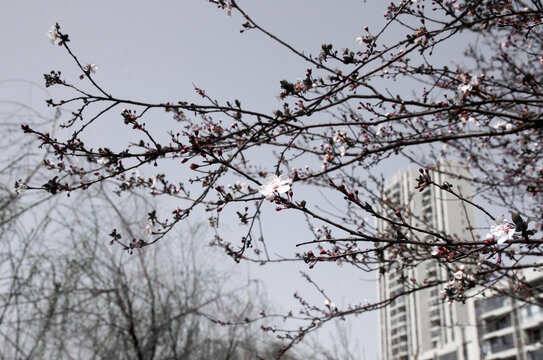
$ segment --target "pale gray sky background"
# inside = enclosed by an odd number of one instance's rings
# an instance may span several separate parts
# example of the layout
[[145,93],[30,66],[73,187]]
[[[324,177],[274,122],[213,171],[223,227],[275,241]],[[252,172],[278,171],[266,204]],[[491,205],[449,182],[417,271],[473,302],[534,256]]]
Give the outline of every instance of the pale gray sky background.
[[[57,21],[70,36],[72,47],[83,63],[95,63],[100,67],[95,77],[102,87],[119,97],[158,102],[185,100],[200,101],[193,91],[193,83],[218,100],[239,99],[245,106],[265,112],[270,111],[279,105],[275,97],[280,92],[279,80],[302,77],[307,66],[287,50],[257,31],[239,34],[243,20],[236,14],[230,17],[204,0],[152,1],[67,1],[3,1],[0,13],[2,55],[0,59],[0,82],[7,79],[28,80],[43,84],[43,74],[51,70],[62,70],[68,77],[75,78],[78,74],[71,58],[63,49],[51,45],[45,33]],[[384,20],[383,15],[387,2],[379,0],[344,0],[340,1],[312,0],[278,0],[270,1],[240,0],[239,4],[259,24],[297,48],[318,55],[322,43],[332,43],[338,48],[357,48],[356,37],[362,34],[364,25],[376,29]],[[271,304],[284,310],[298,311],[298,306],[292,295],[296,291],[322,306],[322,300],[299,274],[299,270],[309,271],[304,263],[249,267],[251,276],[262,280],[267,290]],[[376,299],[375,274],[364,274],[331,264],[319,264],[311,273],[335,303],[341,306]],[[273,222],[264,225],[273,249],[284,255],[292,255],[296,250],[294,246],[300,240],[297,228],[305,229],[304,219],[277,213]],[[378,346],[377,313],[372,313],[348,320],[352,330],[349,336],[353,344],[358,342],[361,355],[365,353],[367,359],[377,359]],[[44,113],[48,112],[44,102],[47,97],[43,92],[29,90],[29,86],[19,83],[0,83],[0,99],[21,101]],[[105,138],[116,138],[115,127],[105,123],[89,129],[89,141],[98,142]],[[325,328],[319,335],[325,344],[331,346],[330,335]],[[382,170],[389,175],[398,169],[393,166]],[[57,89],[50,91],[58,99]],[[225,255],[224,262],[232,262]]]

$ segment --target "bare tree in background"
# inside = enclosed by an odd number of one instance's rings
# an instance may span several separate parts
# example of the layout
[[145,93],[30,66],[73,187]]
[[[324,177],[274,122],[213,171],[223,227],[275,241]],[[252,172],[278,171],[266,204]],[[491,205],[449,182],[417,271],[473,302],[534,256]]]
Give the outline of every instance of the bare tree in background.
[[234,284],[229,280],[233,273],[215,265],[214,256],[199,240],[204,236],[201,226],[177,236],[179,243],[168,243],[146,251],[137,248],[132,255],[107,245],[108,229],[119,223],[123,231],[137,237],[151,237],[151,221],[146,227],[144,210],[150,203],[134,194],[124,193],[121,198],[112,199],[100,188],[68,198],[55,197],[51,194],[28,192],[23,183],[42,180],[48,163],[36,149],[35,140],[22,136],[17,129],[22,118],[40,119],[32,126],[45,128],[53,125],[56,119],[40,115],[23,103],[2,103],[2,125],[7,137],[3,137],[1,147],[6,151],[0,174],[1,207],[0,214],[0,267],[2,274],[0,281],[0,359],[249,359],[274,357],[282,346],[279,340],[258,330],[258,325],[248,321],[266,308],[258,283],[250,281]]
[[[266,338],[244,319],[263,309],[260,296],[252,284],[243,284],[233,289],[228,278],[232,274],[224,273],[213,265],[213,256],[204,256],[203,246],[196,246],[194,241],[203,235],[197,231],[183,235],[182,245],[171,249],[161,248],[146,252],[137,251],[133,256],[118,253],[115,248],[103,247],[104,235],[99,228],[93,227],[100,223],[99,219],[90,217],[88,211],[81,211],[78,215],[80,221],[74,223],[72,218],[63,225],[70,230],[73,251],[65,251],[54,261],[54,265],[48,276],[49,284],[45,287],[58,297],[53,312],[53,322],[40,354],[50,353],[52,358],[156,359],[241,359],[258,358],[268,345]],[[221,327],[221,320],[231,325]]]
[[[14,189],[15,182],[39,181],[45,178],[43,162],[47,155],[37,151],[35,139],[21,137],[17,129],[21,122],[29,122],[38,128],[51,130],[54,126],[55,116],[44,115],[23,102],[1,101],[0,125],[3,133],[0,144],[2,155],[0,159],[0,267],[2,275],[0,282],[0,339],[3,358],[18,358],[17,353],[22,357],[28,347],[28,326],[25,312],[36,293],[37,289],[28,290],[28,285],[40,278],[42,265],[46,260],[40,257],[43,232],[49,225],[51,220],[48,216],[59,201],[48,194],[32,194],[24,193],[24,186]],[[47,324],[45,316],[36,321],[42,330],[38,331],[38,337],[43,337]],[[1,81],[0,86],[12,86],[15,81]],[[27,83],[30,89],[42,89],[37,84]]]

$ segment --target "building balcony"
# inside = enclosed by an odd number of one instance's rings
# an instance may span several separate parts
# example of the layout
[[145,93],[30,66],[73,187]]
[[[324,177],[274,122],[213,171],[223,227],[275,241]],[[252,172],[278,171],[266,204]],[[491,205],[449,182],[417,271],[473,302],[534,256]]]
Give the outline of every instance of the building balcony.
[[502,334],[506,329],[501,330],[496,332],[495,336],[487,336],[487,338],[482,341],[481,351],[482,359],[508,359],[513,355],[513,359],[517,351],[512,331],[514,330],[510,328],[508,333]]
[[429,316],[431,320],[435,319],[439,319],[440,317],[440,312],[439,308],[434,308],[434,309],[430,311]]
[[489,339],[498,337],[510,334],[512,334],[514,330],[512,326],[505,328],[494,331],[487,333],[486,333],[482,336],[482,340],[485,341]]
[[494,353],[489,354],[483,357],[482,359],[487,360],[499,360],[512,359],[516,359],[517,351],[517,349],[513,347],[513,348]]
[[537,345],[529,345],[525,346],[525,348],[527,356],[527,360],[539,360],[543,358],[543,345],[539,344]]
[[396,348],[393,347],[392,350],[392,355],[395,357],[400,357],[400,356],[408,354],[408,346],[407,344],[403,344]]
[[510,328],[512,325],[511,313],[506,313],[500,316],[488,317],[480,322],[479,335],[480,337],[486,334],[490,334],[500,330]]
[[508,312],[512,311],[511,302],[509,298],[500,296],[495,296],[497,297],[487,298],[481,301],[477,301],[476,306],[476,316],[481,319],[498,315]]
[[538,324],[542,322],[543,322],[543,309],[541,308],[537,305],[536,305],[531,304],[523,306],[520,310],[522,323],[528,324]]
[[430,335],[431,339],[439,339],[441,336],[441,328],[437,328],[439,329],[435,329],[431,330]]
[[540,327],[543,327],[543,318],[539,318],[541,319],[537,319],[526,321],[527,322],[522,322],[520,326],[523,330],[527,330]]
[[478,319],[484,320],[495,317],[501,316],[505,314],[509,313],[513,311],[511,305],[507,305],[502,307],[496,308],[481,314]]

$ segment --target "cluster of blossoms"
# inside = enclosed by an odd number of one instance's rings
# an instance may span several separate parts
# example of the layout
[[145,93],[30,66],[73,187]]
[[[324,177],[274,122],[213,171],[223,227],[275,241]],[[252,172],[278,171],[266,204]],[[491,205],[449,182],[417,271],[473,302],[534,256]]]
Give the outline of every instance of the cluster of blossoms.
[[345,156],[346,150],[347,136],[347,132],[344,130],[340,131],[336,131],[334,134],[332,139],[334,144],[338,149],[341,156]]
[[97,163],[101,165],[105,165],[109,163],[109,159],[106,157],[100,157],[99,159],[98,157]]
[[507,122],[503,120],[500,120],[494,124],[493,127],[498,130],[504,130],[508,131],[512,130],[515,126],[511,123]]
[[335,304],[328,299],[325,299],[324,302],[325,306],[333,312],[333,311],[337,311],[337,308]]
[[245,190],[250,190],[250,185],[248,183],[244,182],[242,182],[238,180],[238,182],[237,180],[234,186],[235,188],[236,189],[240,191]]
[[15,184],[15,190],[16,194],[19,194],[23,192],[27,189],[28,189],[28,186],[23,180],[19,179]]
[[227,16],[231,16],[232,9],[233,5],[231,1],[226,1],[222,6],[223,8],[226,12]]
[[466,269],[465,265],[457,265],[457,270],[453,275],[453,280],[452,280],[445,284],[445,286],[441,293],[442,297],[447,299],[451,302],[454,301],[458,301],[463,302],[466,298],[465,291],[469,289],[474,287],[476,282],[476,277],[472,274],[466,274]]
[[460,118],[461,124],[463,126],[467,126],[465,125],[469,123],[472,124],[474,126],[480,126],[480,123],[475,117],[471,116],[465,115]]
[[[61,36],[58,30],[60,30],[59,29],[58,25],[54,25],[47,31],[46,35],[50,40],[52,45],[55,45],[60,38],[61,40]],[[88,75],[91,73],[96,73],[98,66],[95,64],[88,64],[82,68],[84,72]]]
[[467,96],[472,94],[478,89],[480,85],[480,81],[478,77],[475,75],[471,75],[468,74],[464,75],[463,83],[457,87],[458,93],[456,99],[459,101],[466,97]]
[[433,246],[432,248],[431,255],[435,257],[447,251],[446,248],[445,248],[441,246]]

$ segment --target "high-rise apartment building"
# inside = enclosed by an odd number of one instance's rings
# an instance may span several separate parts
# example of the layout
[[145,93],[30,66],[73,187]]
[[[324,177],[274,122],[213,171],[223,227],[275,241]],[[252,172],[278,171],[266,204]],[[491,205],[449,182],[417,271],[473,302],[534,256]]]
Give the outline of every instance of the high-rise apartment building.
[[[442,300],[440,289],[433,288],[418,291],[396,298],[390,305],[379,310],[380,351],[382,360],[474,360],[478,354],[476,330],[470,320],[467,306],[459,303],[450,304]],[[393,214],[398,208],[410,224],[445,232],[464,240],[474,239],[469,229],[476,224],[472,207],[465,207],[458,199],[434,186],[430,186],[421,192],[414,188],[420,174],[418,170],[410,168],[406,171],[401,171],[386,181],[383,197],[388,201],[378,211]],[[383,271],[379,274],[378,295],[380,301],[388,299],[407,290],[406,279],[415,279],[419,283],[433,279],[448,279],[451,275],[435,260],[430,258],[414,267],[402,269],[401,259],[396,259],[391,251],[387,250],[384,254]],[[429,173],[436,183],[442,184],[446,181],[454,185],[454,190],[469,198],[472,194],[469,171],[466,166],[443,160]],[[378,231],[386,233],[390,225],[382,220],[377,222]],[[412,233],[408,235],[430,242],[436,240],[421,233]]]

